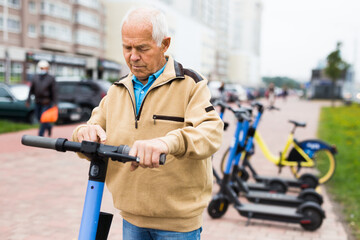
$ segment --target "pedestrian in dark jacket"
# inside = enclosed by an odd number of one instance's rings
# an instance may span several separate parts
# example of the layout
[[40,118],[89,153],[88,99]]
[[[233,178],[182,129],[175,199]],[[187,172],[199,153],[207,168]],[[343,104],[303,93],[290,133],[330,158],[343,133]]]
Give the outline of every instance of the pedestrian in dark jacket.
[[[55,105],[57,105],[57,96],[56,83],[55,78],[48,73],[50,65],[46,60],[42,60],[38,62],[37,67],[39,70],[39,74],[36,75],[31,85],[28,98],[26,104],[28,107],[30,104],[31,96],[34,95],[36,104],[35,109],[35,113],[39,122],[43,112]],[[51,136],[52,124],[50,123],[41,123],[39,130],[39,136],[44,136],[45,131],[47,130],[49,136]]]

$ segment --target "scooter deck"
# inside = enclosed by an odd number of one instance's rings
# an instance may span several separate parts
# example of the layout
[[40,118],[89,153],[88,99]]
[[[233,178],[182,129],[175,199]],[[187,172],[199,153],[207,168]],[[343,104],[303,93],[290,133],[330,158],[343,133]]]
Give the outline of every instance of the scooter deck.
[[286,222],[299,223],[302,218],[303,218],[302,214],[296,212],[297,209],[295,208],[286,207],[272,206],[260,204],[242,204],[244,205],[236,206],[236,208],[240,215],[241,215],[248,218],[262,219],[276,221]]
[[280,193],[271,193],[259,191],[250,191],[245,195],[247,199],[251,202],[258,203],[274,205],[280,206],[295,207],[299,206],[304,201],[296,196],[288,195]]
[[247,187],[252,191],[253,190],[262,191],[266,191],[266,192],[270,191],[269,185],[268,187],[264,182],[258,182],[254,183],[246,182]]
[[[292,187],[301,187],[302,183],[298,180],[300,179],[292,178],[279,178],[282,180],[289,186]],[[266,182],[275,177],[267,176],[257,176],[259,175],[255,176],[254,177],[256,181],[261,183]],[[276,178],[278,178],[277,176]]]

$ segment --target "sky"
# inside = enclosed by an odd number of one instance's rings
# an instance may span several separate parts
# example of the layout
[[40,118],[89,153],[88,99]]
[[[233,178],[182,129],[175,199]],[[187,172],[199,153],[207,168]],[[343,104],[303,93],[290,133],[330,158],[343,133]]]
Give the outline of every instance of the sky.
[[360,0],[263,0],[262,28],[261,33],[261,76],[287,76],[303,82],[309,81],[312,69],[316,68],[321,60],[325,60],[328,54],[335,49],[338,41],[342,41],[342,56],[348,63],[355,64],[355,80],[360,83]]

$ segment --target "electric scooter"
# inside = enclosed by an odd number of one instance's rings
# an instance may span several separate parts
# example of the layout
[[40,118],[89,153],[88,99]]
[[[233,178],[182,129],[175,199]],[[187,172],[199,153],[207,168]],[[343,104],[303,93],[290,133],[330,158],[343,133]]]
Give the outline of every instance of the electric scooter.
[[[275,177],[265,182],[247,183],[248,187],[252,190],[263,191],[265,192],[284,193],[288,190],[287,184],[281,179]],[[237,126],[235,131],[235,135],[239,135],[243,129],[242,135],[245,137],[247,136],[247,132],[249,128],[249,121],[245,121],[244,129],[242,123],[243,119],[241,116],[242,114],[244,118],[247,114],[251,115],[253,109],[249,108],[240,108],[243,109],[242,113],[235,113],[231,107],[225,103],[221,101],[215,101],[213,106],[220,106],[220,118],[223,119],[225,109],[228,109],[234,112],[235,116],[238,114],[241,119],[237,121]],[[244,149],[245,142],[245,138],[244,138],[242,142],[236,146],[237,151],[235,156],[236,156],[235,166],[240,163],[240,159],[241,153]],[[213,169],[213,174],[215,177],[217,182],[221,181],[218,173]],[[228,127],[228,123],[226,121],[224,124],[224,131]]]
[[[236,193],[238,197],[240,193],[244,193],[244,195],[249,201],[253,202],[260,203],[283,206],[296,207],[307,201],[312,201],[320,205],[323,203],[323,199],[321,195],[312,189],[306,189],[300,192],[298,196],[290,195],[286,195],[282,193],[276,194],[271,192],[259,191],[250,190],[249,183],[245,182],[241,177],[241,173],[239,169],[238,164],[240,160],[242,151],[237,150],[244,145],[247,138],[246,134],[248,130],[249,126],[249,119],[244,119],[244,115],[239,114],[241,111],[248,112],[248,108],[242,108],[238,110],[235,110],[231,107],[223,104],[222,108],[226,108],[230,110],[234,113],[238,120],[236,132],[235,134],[241,138],[240,140],[235,142],[236,154],[232,170],[231,179],[231,184],[235,193]],[[218,183],[221,184],[221,179],[214,169],[214,175]],[[249,151],[252,146],[249,141],[246,145],[245,152]],[[225,109],[220,109],[223,111]]]
[[[23,145],[56,150],[62,152],[70,151],[82,153],[90,159],[89,179],[86,194],[81,222],[78,240],[106,240],[109,232],[113,216],[112,214],[100,212],[108,161],[109,157],[113,161],[125,162],[134,161],[139,162],[140,158],[129,156],[130,147],[126,145],[114,146],[97,143],[98,142],[82,141],[81,143],[69,141],[64,138],[58,138],[56,139],[36,136],[24,135],[21,141]],[[160,154],[160,164],[163,165],[166,160],[165,154]]]
[[[230,149],[230,152],[223,178],[220,182],[221,184],[219,192],[212,199],[208,207],[208,214],[213,218],[220,218],[226,213],[229,203],[234,205],[235,208],[241,216],[247,217],[249,222],[251,218],[263,219],[268,220],[292,223],[299,223],[304,229],[312,231],[317,229],[321,226],[325,213],[319,205],[313,202],[305,202],[296,208],[272,206],[259,204],[242,204],[238,198],[231,180],[231,168],[237,164],[234,164],[237,148],[238,147],[234,144],[239,142],[241,124],[238,123],[234,137],[233,144]],[[244,111],[233,111],[239,120],[248,118],[248,117]]]

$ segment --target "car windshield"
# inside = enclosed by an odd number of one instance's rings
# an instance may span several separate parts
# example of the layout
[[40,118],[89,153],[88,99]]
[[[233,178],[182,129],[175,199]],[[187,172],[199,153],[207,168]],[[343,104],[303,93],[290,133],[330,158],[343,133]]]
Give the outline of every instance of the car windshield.
[[14,86],[10,86],[11,91],[15,98],[21,101],[25,101],[27,99],[29,92],[29,86],[25,85],[12,85]]

